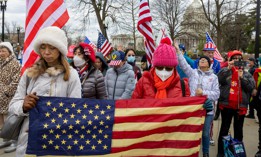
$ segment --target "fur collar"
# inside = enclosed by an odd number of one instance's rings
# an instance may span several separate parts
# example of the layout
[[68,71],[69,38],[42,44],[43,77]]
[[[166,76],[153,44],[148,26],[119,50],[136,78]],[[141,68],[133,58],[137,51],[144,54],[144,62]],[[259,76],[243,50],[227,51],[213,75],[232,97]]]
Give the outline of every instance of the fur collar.
[[36,78],[42,74],[46,73],[50,75],[48,76],[57,76],[65,71],[65,69],[62,65],[58,65],[54,67],[50,67],[45,70],[44,69],[41,65],[41,63],[37,63],[32,66],[34,67],[29,68],[27,74],[28,77],[32,78]]

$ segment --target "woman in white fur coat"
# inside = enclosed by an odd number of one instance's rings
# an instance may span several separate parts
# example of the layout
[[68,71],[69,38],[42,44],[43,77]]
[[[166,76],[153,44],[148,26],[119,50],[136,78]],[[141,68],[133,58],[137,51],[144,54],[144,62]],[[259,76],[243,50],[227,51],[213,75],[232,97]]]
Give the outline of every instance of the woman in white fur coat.
[[64,31],[57,27],[51,26],[52,27],[47,27],[40,30],[35,40],[34,45],[34,51],[39,54],[40,60],[35,63],[32,67],[25,71],[20,81],[15,95],[10,103],[9,112],[12,112],[20,116],[26,116],[22,126],[18,140],[18,143],[16,153],[16,157],[22,157],[25,155],[28,139],[29,120],[28,115],[29,110],[35,107],[37,101],[39,96],[69,97],[77,98],[81,98],[81,87],[80,80],[77,73],[68,63],[65,57],[68,51],[67,48],[67,39]]

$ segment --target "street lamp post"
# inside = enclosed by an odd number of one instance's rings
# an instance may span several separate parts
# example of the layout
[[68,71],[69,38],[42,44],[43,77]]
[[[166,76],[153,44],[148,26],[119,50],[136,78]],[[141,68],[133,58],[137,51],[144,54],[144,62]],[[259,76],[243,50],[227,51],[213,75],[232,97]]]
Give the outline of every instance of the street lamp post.
[[20,46],[20,29],[22,28],[18,27],[17,28],[18,41],[17,41]]
[[255,58],[258,59],[259,57],[259,49],[260,43],[259,45],[260,39],[259,40],[260,32],[260,0],[257,0],[257,7],[256,22],[256,30],[255,45]]
[[7,5],[7,0],[0,0],[1,9],[2,13],[2,41],[4,41],[4,13],[6,9]]

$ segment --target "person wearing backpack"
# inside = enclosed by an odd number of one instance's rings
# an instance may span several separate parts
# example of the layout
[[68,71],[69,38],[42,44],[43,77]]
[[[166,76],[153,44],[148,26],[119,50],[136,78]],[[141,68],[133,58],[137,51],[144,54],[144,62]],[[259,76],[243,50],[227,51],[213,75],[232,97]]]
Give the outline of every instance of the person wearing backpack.
[[[147,99],[152,98],[150,99],[156,98],[160,99],[169,98],[181,97],[186,96],[190,96],[190,92],[187,80],[180,81],[181,80],[176,68],[178,64],[175,48],[171,46],[171,41],[167,38],[162,39],[160,45],[156,49],[153,54],[152,63],[153,67],[149,71],[145,71],[140,79],[137,83],[132,96],[133,99]],[[184,81],[184,85],[182,82]]]
[[[212,102],[212,106],[214,106],[214,101],[216,101],[219,97],[220,93],[219,86],[218,77],[214,74],[212,69],[210,69],[211,65],[211,62],[209,57],[205,56],[201,56],[199,59],[198,64],[198,68],[194,69],[188,64],[183,55],[180,51],[176,51],[178,55],[179,66],[181,69],[186,75],[188,77],[190,90],[191,92],[191,96],[199,96],[206,95],[208,99]],[[209,151],[210,133],[211,125],[213,121],[213,117],[214,113],[213,110],[207,110],[207,112],[204,124],[202,135],[202,145],[203,157],[209,157]],[[178,47],[177,43],[175,43],[175,46],[177,50],[179,50]]]

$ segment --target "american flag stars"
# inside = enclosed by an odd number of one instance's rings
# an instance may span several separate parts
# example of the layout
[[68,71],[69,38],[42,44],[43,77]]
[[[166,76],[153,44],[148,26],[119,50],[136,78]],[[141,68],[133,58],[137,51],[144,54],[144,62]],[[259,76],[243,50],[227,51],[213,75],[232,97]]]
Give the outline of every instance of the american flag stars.
[[91,151],[108,150],[110,145],[111,140],[110,138],[113,124],[111,112],[112,108],[111,104],[98,104],[100,103],[90,104],[84,103],[80,104],[76,102],[69,103],[63,102],[55,103],[47,100],[46,105],[47,110],[44,112],[44,116],[47,120],[46,123],[43,123],[41,138],[41,149],[44,150],[56,151],[58,152],[62,150],[71,151]]

